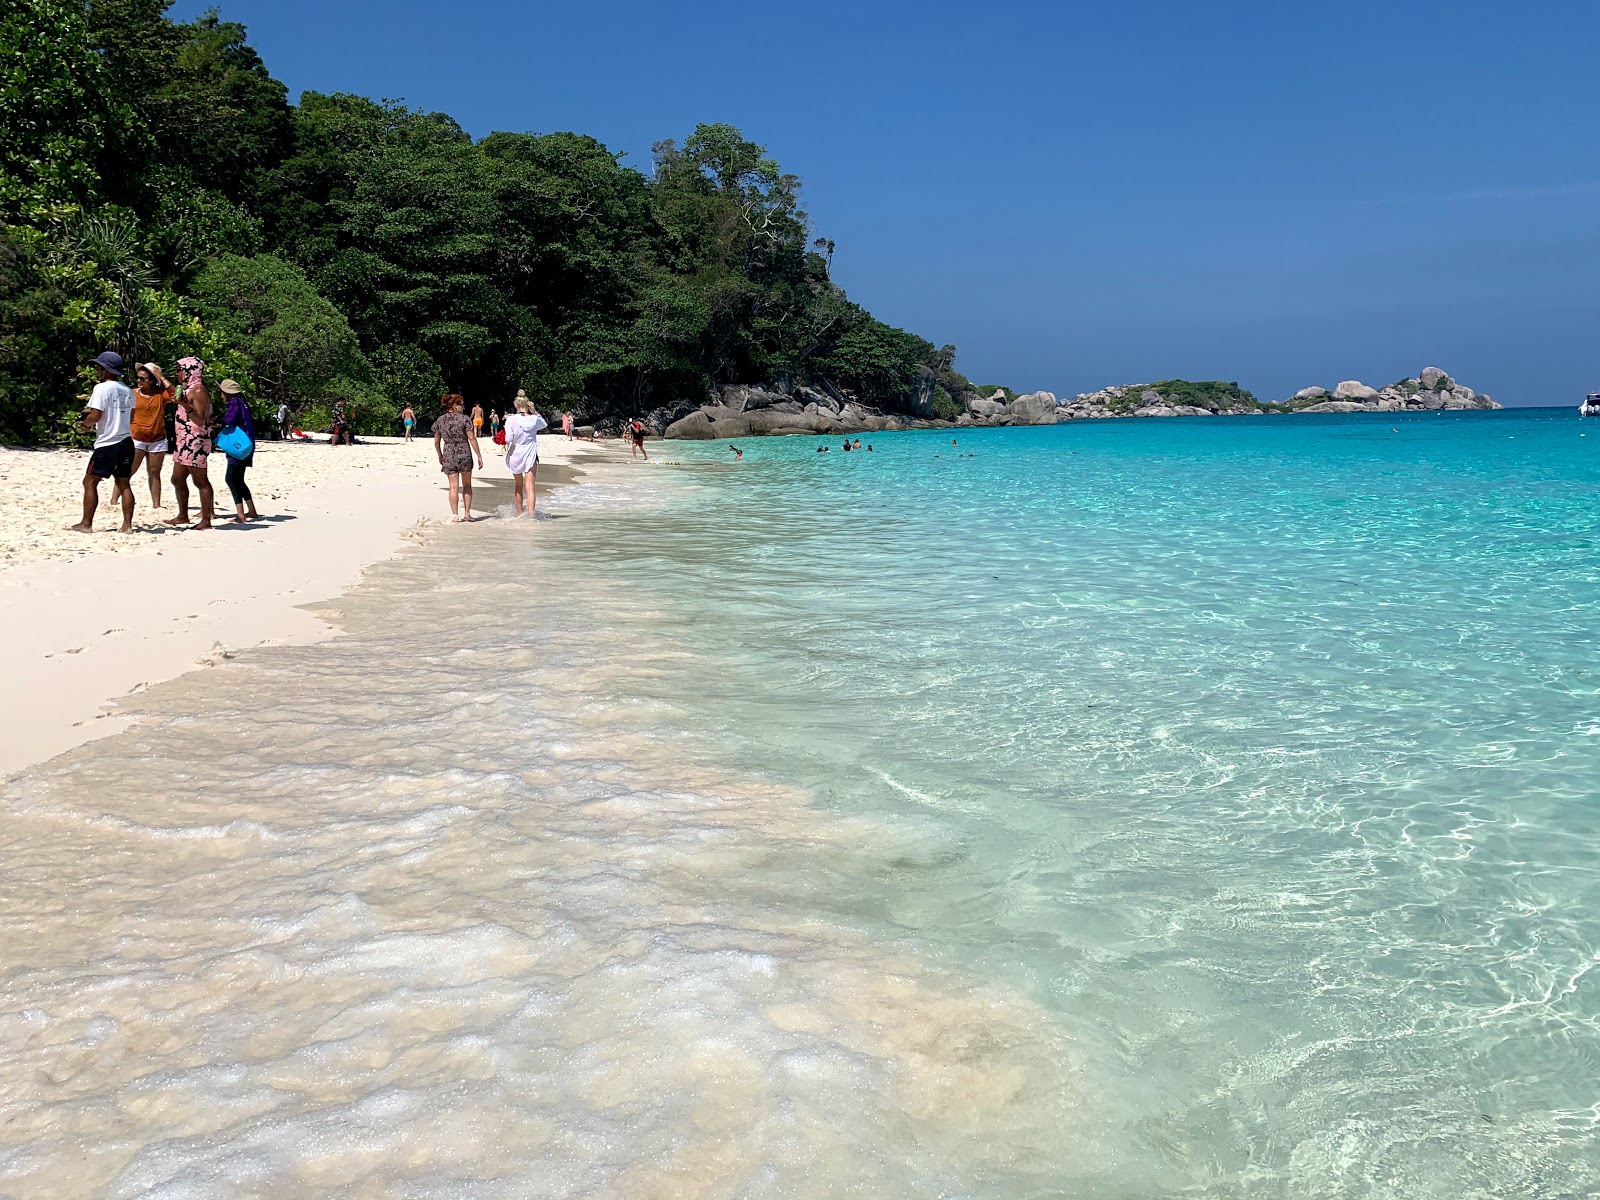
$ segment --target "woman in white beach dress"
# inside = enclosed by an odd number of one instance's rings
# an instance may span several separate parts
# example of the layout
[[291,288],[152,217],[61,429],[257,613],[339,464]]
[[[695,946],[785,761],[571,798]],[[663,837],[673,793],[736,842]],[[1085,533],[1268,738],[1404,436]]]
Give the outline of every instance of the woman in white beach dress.
[[520,390],[515,400],[516,415],[508,416],[504,424],[507,464],[514,477],[516,516],[534,518],[535,494],[535,481],[538,459],[537,433],[548,427],[548,422],[536,412],[533,403]]

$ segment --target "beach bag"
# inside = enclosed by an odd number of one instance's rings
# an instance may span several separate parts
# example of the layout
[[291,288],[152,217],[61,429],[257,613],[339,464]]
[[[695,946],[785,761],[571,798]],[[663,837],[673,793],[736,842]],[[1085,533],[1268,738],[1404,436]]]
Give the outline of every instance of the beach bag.
[[232,425],[223,429],[216,439],[215,446],[231,459],[243,462],[253,454],[254,446],[253,438],[239,425]]
[[493,435],[493,442],[497,445],[502,446],[506,445],[506,432],[502,429],[496,431]]

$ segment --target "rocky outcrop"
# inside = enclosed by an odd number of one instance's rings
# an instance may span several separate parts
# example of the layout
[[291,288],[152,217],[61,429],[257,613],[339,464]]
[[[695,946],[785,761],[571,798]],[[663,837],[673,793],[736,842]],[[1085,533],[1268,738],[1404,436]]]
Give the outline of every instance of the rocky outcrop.
[[885,413],[812,387],[799,387],[791,393],[744,385],[729,385],[718,390],[704,404],[688,406],[661,429],[667,439],[708,440],[787,434],[841,435],[847,433],[884,431],[912,427],[914,422],[899,415]]
[[1190,403],[1175,391],[1165,394],[1150,385],[1114,385],[1093,393],[1081,393],[1057,405],[1057,420],[1095,419],[1132,416],[1143,417],[1200,416],[1257,414],[1264,410],[1251,398],[1246,396],[1208,399],[1204,405]]
[[1319,389],[1303,389],[1288,401],[1289,411],[1312,413],[1375,412],[1499,409],[1503,406],[1491,398],[1457,383],[1443,370],[1434,365],[1423,369],[1418,376],[1404,379],[1381,389],[1375,389],[1354,380],[1341,382],[1335,389],[1332,400],[1322,400],[1308,404],[1302,402],[1325,394]]
[[1008,400],[1005,390],[998,389],[987,399],[968,394],[965,398],[965,413],[954,423],[910,415],[886,413],[828,389],[805,386],[787,390],[746,385],[728,385],[714,391],[703,404],[682,406],[678,411],[657,410],[671,418],[661,423],[660,433],[668,439],[707,440],[783,434],[838,435],[915,428],[940,428],[952,425],[1028,425],[1055,424],[1059,404],[1054,393],[1040,391]]
[[[1377,390],[1357,380],[1342,381],[1330,392],[1322,386],[1303,387],[1287,400],[1276,404],[1260,404],[1246,393],[1235,396],[1219,393],[1219,385],[1198,385],[1175,380],[1163,385],[1119,385],[1075,396],[1057,406],[1058,420],[1069,420],[1123,417],[1153,417],[1267,414],[1385,412],[1450,409],[1499,409],[1501,404],[1457,383],[1439,367],[1427,367],[1417,376]],[[1170,387],[1185,389],[1189,397],[1198,396],[1204,403],[1191,403]]]

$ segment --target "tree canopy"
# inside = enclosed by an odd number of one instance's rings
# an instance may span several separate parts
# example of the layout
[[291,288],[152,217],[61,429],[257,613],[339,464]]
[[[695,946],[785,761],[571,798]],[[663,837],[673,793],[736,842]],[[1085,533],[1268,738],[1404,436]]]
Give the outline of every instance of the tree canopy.
[[0,21],[0,124],[8,132],[0,147],[0,439],[39,441],[64,436],[89,381],[85,361],[107,346],[140,361],[193,353],[222,364],[261,396],[313,412],[336,394],[353,400],[357,428],[386,432],[405,403],[430,416],[444,388],[500,404],[517,390],[594,418],[677,407],[721,383],[819,384],[889,409],[930,414],[972,386],[953,369],[954,351],[877,321],[831,280],[834,243],[816,236],[801,205],[801,183],[731,124],[700,124],[685,139],[658,141],[648,174],[584,134],[497,132],[475,141],[449,116],[347,94],[306,93],[293,105],[238,25],[212,12],[187,23],[168,18],[169,0],[12,0]]

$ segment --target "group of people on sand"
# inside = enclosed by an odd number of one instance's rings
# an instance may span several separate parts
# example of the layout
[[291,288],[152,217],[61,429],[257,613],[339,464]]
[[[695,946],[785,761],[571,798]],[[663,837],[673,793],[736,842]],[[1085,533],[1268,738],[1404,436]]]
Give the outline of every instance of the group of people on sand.
[[[236,523],[260,519],[244,473],[253,463],[256,433],[250,408],[237,381],[224,378],[216,387],[226,399],[226,409],[219,422],[204,378],[205,364],[194,356],[178,359],[175,386],[157,362],[136,364],[131,389],[125,381],[126,367],[121,355],[107,350],[91,361],[97,380],[80,420],[81,430],[94,433],[94,444],[84,477],[82,519],[71,530],[92,533],[102,481],[112,480],[113,502],[121,508],[121,533],[132,533],[135,505],[132,478],[142,466],[146,473],[152,507],[162,509],[162,468],[169,454],[172,460],[171,480],[178,512],[163,523],[203,530],[213,527],[214,491],[209,475],[210,456],[220,448],[227,457],[225,480],[234,501]],[[194,522],[190,513],[191,484],[198,499],[199,520]]]
[[[483,458],[479,435],[484,422],[482,406],[474,405],[470,418],[464,411],[464,398],[458,393],[446,393],[442,399],[443,413],[433,421],[434,444],[441,470],[447,477],[449,502],[453,522],[473,522],[471,507],[473,469],[483,470]],[[534,519],[536,498],[535,486],[538,461],[538,433],[550,426],[521,389],[513,402],[515,412],[507,415],[502,423],[496,411],[492,428],[494,433],[503,432],[507,466],[513,475],[515,515],[520,518]],[[563,423],[570,435],[570,416]]]

